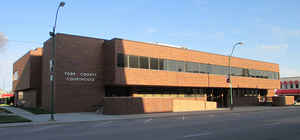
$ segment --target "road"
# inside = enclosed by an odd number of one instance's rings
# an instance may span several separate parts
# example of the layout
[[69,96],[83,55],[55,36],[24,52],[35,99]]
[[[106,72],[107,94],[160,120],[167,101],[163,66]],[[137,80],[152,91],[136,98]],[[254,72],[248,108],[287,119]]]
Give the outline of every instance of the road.
[[22,127],[0,128],[0,138],[4,140],[68,140],[108,140],[115,139],[130,140],[134,139],[153,140],[197,140],[201,139],[210,140],[278,140],[289,139],[293,140],[300,139],[300,108],[295,109],[275,110],[266,111],[250,112],[234,113],[230,112],[214,113],[207,113],[199,115],[188,116],[182,116],[167,118],[153,118],[129,120],[107,121],[88,123],[59,124],[53,125]]

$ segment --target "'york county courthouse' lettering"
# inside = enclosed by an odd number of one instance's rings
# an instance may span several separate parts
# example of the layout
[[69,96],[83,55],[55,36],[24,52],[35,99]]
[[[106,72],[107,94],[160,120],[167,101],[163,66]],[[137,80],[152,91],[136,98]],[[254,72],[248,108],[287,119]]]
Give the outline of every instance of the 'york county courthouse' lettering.
[[[93,111],[95,105],[101,104],[111,110],[116,109],[110,106],[110,102],[116,102],[117,99],[123,100],[135,97],[146,98],[146,97],[154,99],[147,102],[155,102],[154,97],[161,98],[159,107],[166,107],[167,105],[163,103],[164,98],[170,97],[174,98],[197,99],[202,99],[208,102],[215,102],[218,107],[228,107],[230,102],[229,89],[229,85],[226,81],[228,70],[228,56],[209,53],[159,44],[134,41],[116,38],[108,40],[64,34],[56,34],[55,62],[55,67],[54,104],[55,112],[74,112]],[[43,48],[39,48],[30,51],[20,58],[14,64],[14,73],[13,88],[18,104],[22,104],[29,107],[40,107],[49,110],[50,102],[49,62],[52,45],[51,38],[44,43]],[[273,96],[275,89],[280,89],[279,72],[279,65],[277,64],[234,57],[231,59],[232,73],[233,101],[235,106],[250,105],[255,105],[264,98],[269,96]],[[128,103],[124,106],[129,106]]]

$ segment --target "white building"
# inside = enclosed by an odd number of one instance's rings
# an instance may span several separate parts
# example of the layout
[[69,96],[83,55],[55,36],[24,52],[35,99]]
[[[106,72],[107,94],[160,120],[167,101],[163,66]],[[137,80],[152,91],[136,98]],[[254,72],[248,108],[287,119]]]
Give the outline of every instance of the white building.
[[280,83],[281,89],[276,91],[276,95],[282,96],[286,95],[284,96],[295,96],[295,100],[296,100],[300,101],[300,89],[299,84],[300,80],[300,76],[296,77],[286,77],[280,78]]

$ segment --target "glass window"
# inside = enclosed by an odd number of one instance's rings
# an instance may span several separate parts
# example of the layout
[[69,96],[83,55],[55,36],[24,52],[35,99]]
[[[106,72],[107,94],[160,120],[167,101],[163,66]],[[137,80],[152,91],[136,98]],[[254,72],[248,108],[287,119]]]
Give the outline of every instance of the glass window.
[[128,65],[128,56],[120,53],[117,55],[117,66],[120,67],[127,67]]
[[290,83],[290,88],[294,88],[294,87],[293,83]]
[[199,64],[199,72],[202,73],[211,73],[211,69],[209,64]]
[[299,84],[297,83],[296,82],[295,88],[299,88]]
[[159,59],[159,70],[167,70],[167,60],[163,59]]
[[232,76],[243,76],[244,73],[243,72],[244,69],[240,68],[232,67],[232,68],[231,72]]
[[249,69],[242,69],[242,76],[247,77],[249,77]]
[[176,61],[172,60],[167,60],[167,70],[170,71],[177,71],[176,65]]
[[138,56],[134,56],[130,55],[129,58],[129,67],[132,68],[139,68],[139,57]]
[[13,75],[13,80],[18,80],[18,71],[15,71]]
[[276,80],[279,80],[279,73],[278,72],[273,72],[275,81]]
[[227,67],[224,66],[212,65],[211,64],[212,74],[222,75],[226,75],[227,73],[226,74],[227,70]]
[[140,62],[139,60],[140,64],[140,68],[147,69],[149,69],[149,58],[148,57],[144,57],[140,56],[139,58]]
[[182,61],[176,61],[176,68],[177,70],[175,71],[180,72],[184,72],[185,70],[185,63]]
[[155,69],[156,71],[159,67],[159,60],[156,58],[150,58],[150,69]]
[[274,75],[273,72],[266,72],[268,80],[269,79],[274,79]]
[[254,70],[249,70],[249,77],[256,77],[256,71]]
[[23,100],[23,91],[19,91],[21,92],[18,92],[18,100]]
[[262,73],[262,78],[268,79],[269,75],[268,77],[268,72],[266,71],[261,71]]
[[263,78],[263,71],[255,70],[256,72],[256,78]]
[[188,72],[195,73],[199,73],[199,64],[197,63],[190,62],[186,62],[185,71]]

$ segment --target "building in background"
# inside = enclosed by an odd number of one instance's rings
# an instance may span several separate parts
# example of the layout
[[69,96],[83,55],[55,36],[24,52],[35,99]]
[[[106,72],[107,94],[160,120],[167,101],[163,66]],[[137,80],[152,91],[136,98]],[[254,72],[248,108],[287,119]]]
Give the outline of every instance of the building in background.
[[[116,38],[108,40],[64,34],[57,34],[55,53],[55,99],[55,112],[73,112],[92,111],[94,106],[98,104],[103,104],[104,97],[130,97],[134,96],[145,97],[182,97],[186,98],[193,97],[201,97],[208,101],[213,101],[217,103],[219,107],[227,107],[229,103],[229,85],[226,81],[228,70],[228,56],[220,55],[159,44],[134,41]],[[47,109],[50,107],[50,96],[49,67],[50,53],[52,46],[52,39],[48,39],[44,44],[43,48],[32,50],[15,62],[13,71],[14,73],[13,89],[17,98],[17,102],[30,107],[41,107]],[[275,89],[280,89],[279,72],[279,65],[277,64],[234,57],[231,60],[232,71],[233,99],[235,105],[257,105],[260,98],[269,97],[273,96]]]
[[280,78],[280,90],[278,90],[276,91],[276,95],[283,96],[294,96],[295,101],[300,102],[300,89],[299,85],[300,77],[282,77],[284,78]]

